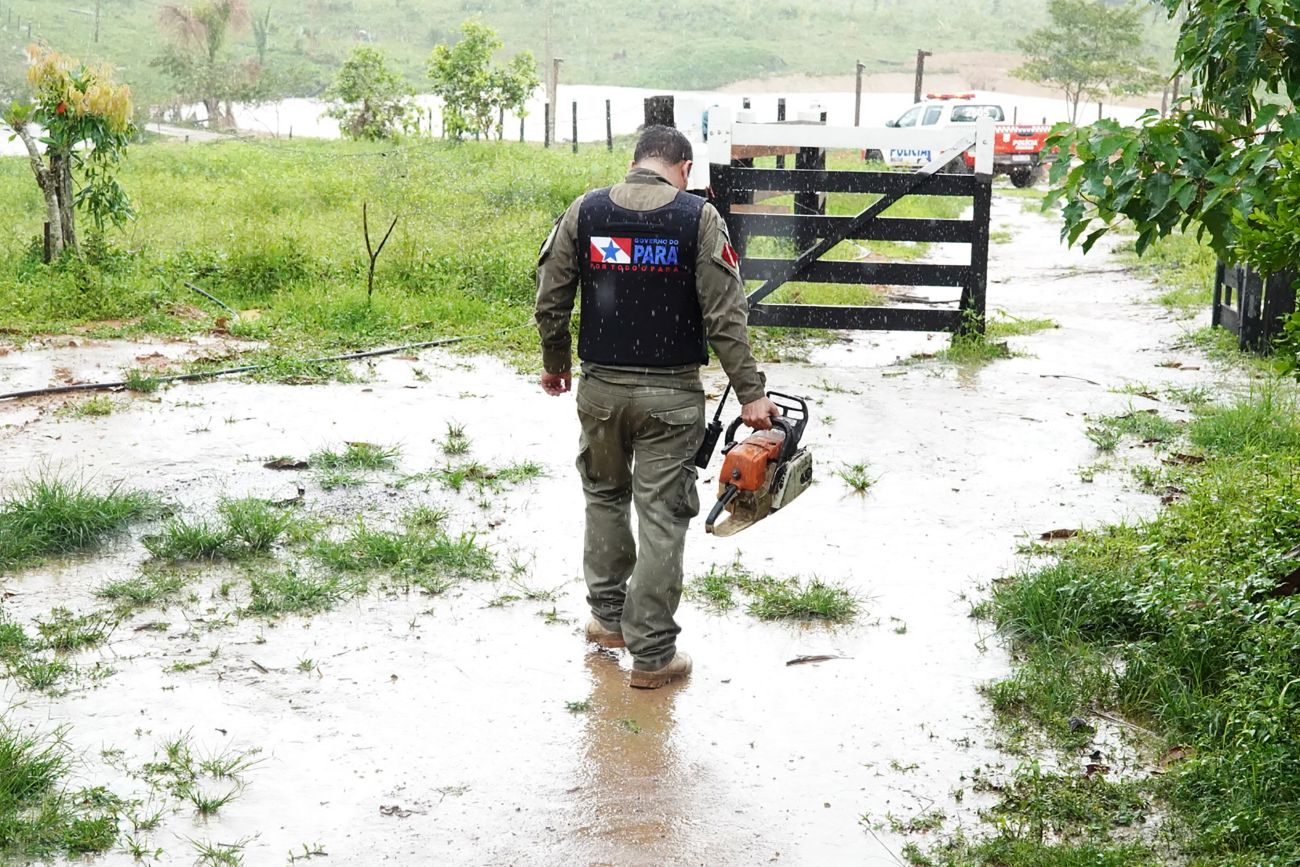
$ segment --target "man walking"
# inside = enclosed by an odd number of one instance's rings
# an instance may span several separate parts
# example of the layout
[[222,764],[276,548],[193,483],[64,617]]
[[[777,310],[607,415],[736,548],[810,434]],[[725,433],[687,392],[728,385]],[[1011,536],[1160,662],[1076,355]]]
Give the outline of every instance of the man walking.
[[[557,221],[539,254],[536,314],[543,351],[542,389],[555,397],[571,389],[570,318],[581,286],[578,354],[583,364],[576,399],[581,431],[578,465],[586,501],[584,568],[592,617],[586,628],[587,639],[605,648],[628,647],[634,658],[630,686],[654,689],[691,673],[691,660],[675,648],[679,628],[674,619],[682,591],[683,554],[688,523],[700,511],[694,456],[705,430],[705,400],[699,373],[711,344],[742,403],[742,421],[752,428],[767,429],[778,409],[764,394],[765,383],[748,344],[746,300],[737,257],[719,213],[702,199],[685,192],[693,158],[690,142],[676,129],[651,125],[640,134],[631,169],[622,184],[582,195]],[[630,509],[636,504],[638,539],[633,540]]]

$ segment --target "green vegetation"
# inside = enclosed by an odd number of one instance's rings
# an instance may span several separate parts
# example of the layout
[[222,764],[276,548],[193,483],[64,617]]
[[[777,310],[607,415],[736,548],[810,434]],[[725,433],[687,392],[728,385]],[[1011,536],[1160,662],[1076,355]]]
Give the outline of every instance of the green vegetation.
[[9,863],[66,855],[71,858],[109,851],[117,838],[117,821],[105,804],[104,790],[76,792],[66,790],[64,781],[71,769],[71,756],[59,736],[39,736],[19,731],[0,718],[0,858]]
[[1160,84],[1160,76],[1151,74],[1156,62],[1141,56],[1146,10],[1135,4],[1110,4],[1084,0],[1048,0],[1049,25],[1033,31],[1016,43],[1027,56],[1025,62],[1012,72],[1016,77],[1060,88],[1070,109],[1070,123],[1076,123],[1080,101],[1085,98],[1096,100],[1142,92]]
[[[34,239],[40,232],[39,197],[24,161],[0,158],[0,319],[19,337],[81,329],[91,336],[190,335],[228,331],[236,337],[267,341],[271,348],[195,363],[198,370],[253,361],[294,360],[378,345],[460,335],[488,335],[465,348],[536,356],[531,317],[536,250],[555,217],[581,192],[622,178],[630,154],[590,147],[582,157],[509,142],[449,144],[423,142],[395,148],[365,142],[259,141],[207,145],[151,144],[132,148],[119,177],[140,204],[127,249],[88,248],[84,258],[43,267]],[[377,213],[403,215],[378,264],[374,297],[368,302],[366,288],[368,264],[361,224],[364,201]],[[193,282],[245,314],[236,322],[183,286]],[[270,372],[274,379],[315,380],[339,370],[289,368]],[[151,375],[135,371],[132,387],[143,391],[158,387]]]
[[1211,305],[1217,259],[1211,248],[1192,234],[1178,233],[1153,241],[1139,258],[1134,244],[1122,246],[1120,259],[1139,273],[1150,277],[1157,281],[1162,291],[1158,298],[1159,303],[1171,309],[1189,315]]
[[159,508],[153,498],[145,494],[113,487],[106,494],[95,493],[85,481],[60,479],[51,475],[40,475],[19,484],[0,500],[0,573],[49,557],[93,549],[134,521],[156,514]]
[[850,489],[853,493],[864,494],[878,479],[870,474],[869,466],[865,461],[851,464],[845,462],[836,473],[839,477]]
[[365,573],[385,573],[413,583],[430,593],[440,593],[459,579],[484,580],[496,577],[494,556],[470,533],[453,537],[443,528],[443,515],[422,509],[407,515],[401,530],[380,530],[369,527],[359,520],[347,537],[340,541],[321,540],[310,548],[312,556],[325,567],[336,572]]
[[1026,717],[1069,751],[1086,744],[1091,729],[1078,720],[1109,710],[1152,732],[1142,751],[1165,772],[1139,782],[1113,783],[1061,773],[1025,772],[1001,790],[1002,802],[990,818],[1000,830],[995,840],[930,854],[940,864],[1166,864],[1154,844],[1111,832],[1159,811],[1173,844],[1191,865],[1284,863],[1300,849],[1300,763],[1300,665],[1294,652],[1300,573],[1300,480],[1293,471],[1300,458],[1300,407],[1293,387],[1271,382],[1224,405],[1198,407],[1185,435],[1208,459],[1178,467],[1178,485],[1187,493],[1149,521],[1088,532],[1060,544],[1052,561],[996,584],[985,613],[1011,642],[1019,665],[1011,677],[988,688],[991,704],[1011,723]]
[[725,566],[713,565],[707,573],[688,582],[687,592],[710,608],[721,612],[737,607],[736,593],[748,596],[747,612],[761,620],[820,620],[836,623],[847,623],[855,619],[860,609],[860,599],[846,589],[814,578],[806,582],[797,577],[781,579],[766,575],[755,575],[737,561]]
[[309,614],[330,610],[356,589],[335,575],[302,574],[291,566],[255,574],[249,579],[250,601],[243,613],[255,616],[274,618],[289,614]]
[[66,404],[57,411],[59,415],[81,418],[103,417],[112,414],[116,407],[114,401],[106,395],[96,395],[85,399]]
[[[352,0],[330,4],[253,4],[253,25],[234,28],[221,55],[231,65],[249,60],[266,70],[264,90],[302,95],[323,91],[349,50],[360,41],[384,49],[407,79],[425,89],[425,62],[435,45],[455,41],[462,21],[476,14],[501,33],[508,53],[530,50],[544,65],[549,43],[554,56],[565,58],[562,81],[686,89],[713,86],[773,72],[851,75],[856,58],[871,59],[871,72],[909,72],[916,46],[935,41],[937,20],[960,21],[962,26],[943,27],[943,51],[1005,51],[1009,46],[1006,21],[1032,27],[1045,20],[1043,0],[1003,0],[992,14],[987,0],[893,4],[881,9],[864,0],[831,0],[814,8],[782,0],[762,0],[740,7],[667,0],[647,15],[628,4],[609,5],[590,0],[568,0],[562,3],[512,4],[479,0],[432,0],[418,5],[381,0]],[[21,48],[27,41],[25,22],[34,21],[32,38],[129,68],[130,82],[143,102],[158,102],[173,89],[165,69],[143,65],[159,40],[156,2],[105,2],[99,17],[39,0],[12,0],[7,4],[24,23],[23,32],[7,34],[4,45]],[[692,57],[685,63],[681,54],[683,21],[692,31]],[[929,69],[945,71],[943,54],[932,59]],[[186,58],[193,67],[205,65],[197,58]]]
[[325,97],[340,104],[328,110],[327,115],[338,120],[343,135],[356,140],[377,141],[396,139],[400,133],[419,125],[419,110],[414,100],[414,89],[389,67],[382,52],[367,46],[357,46],[343,63]]
[[190,520],[175,518],[167,522],[159,533],[144,539],[145,546],[155,558],[162,560],[187,561],[242,558],[267,553],[288,531],[293,520],[293,513],[261,499],[250,498],[221,500],[215,517]]
[[1141,444],[1166,444],[1177,438],[1183,430],[1183,425],[1159,414],[1157,410],[1136,410],[1130,407],[1129,411],[1120,415],[1102,416],[1093,419],[1085,432],[1101,452],[1113,452],[1124,436],[1134,437]]
[[531,52],[525,51],[514,56],[504,65],[495,64],[492,57],[504,46],[496,32],[478,20],[471,19],[460,24],[460,38],[453,43],[436,45],[428,61],[428,76],[432,83],[432,92],[442,100],[444,135],[458,140],[467,134],[489,139],[495,129],[498,139],[503,136],[505,111],[518,115],[541,82],[537,72],[537,64]]
[[400,454],[400,448],[361,442],[348,442],[342,452],[326,450],[319,451],[311,455],[309,462],[314,468],[325,470],[378,470],[393,469]]

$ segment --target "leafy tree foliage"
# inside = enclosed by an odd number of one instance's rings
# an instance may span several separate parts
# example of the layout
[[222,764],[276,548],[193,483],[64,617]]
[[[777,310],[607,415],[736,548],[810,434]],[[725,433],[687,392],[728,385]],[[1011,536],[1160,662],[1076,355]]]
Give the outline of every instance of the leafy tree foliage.
[[1156,79],[1149,70],[1152,63],[1141,58],[1143,28],[1140,9],[1128,4],[1113,6],[1098,0],[1049,0],[1050,24],[1034,31],[1017,43],[1028,59],[1012,73],[1021,79],[1053,85],[1064,91],[1072,122],[1076,121],[1079,103],[1085,97],[1098,100],[1107,94],[1141,93],[1149,89]]
[[[86,211],[99,231],[108,222],[120,225],[134,215],[129,199],[116,179],[117,168],[134,133],[130,88],[114,81],[107,67],[90,67],[43,47],[32,46],[29,50],[28,82],[33,93],[30,101],[12,104],[3,118],[26,146],[34,175],[45,199],[53,254],[60,255],[65,249],[80,250],[75,225],[75,209],[79,207]],[[39,140],[36,125],[45,130]],[[74,174],[79,175],[80,185],[74,184]]]
[[433,92],[443,99],[443,116],[448,135],[458,139],[469,133],[488,137],[498,124],[502,108],[522,116],[526,100],[540,84],[533,55],[529,51],[518,54],[503,66],[493,63],[493,55],[504,45],[495,31],[474,19],[461,24],[461,39],[454,45],[441,44],[435,47],[428,64],[428,73],[433,82]]
[[170,38],[170,45],[151,63],[172,77],[178,98],[184,102],[199,102],[204,104],[212,127],[233,126],[233,103],[257,101],[263,96],[263,67],[255,58],[235,59],[225,49],[230,36],[248,26],[251,18],[246,0],[201,0],[193,5],[164,4],[158,14],[159,25]]
[[389,68],[382,52],[367,46],[357,46],[339,70],[327,94],[327,99],[341,103],[328,111],[327,115],[339,120],[343,133],[350,138],[362,140],[382,140],[395,138],[402,130],[412,128],[418,121],[418,111],[413,101],[414,91],[399,73]]
[[1063,237],[1088,249],[1106,232],[1128,221],[1138,230],[1137,249],[1140,254],[1156,239],[1178,231],[1194,230],[1223,258],[1250,262],[1268,271],[1300,264],[1300,148],[1300,116],[1294,109],[1300,94],[1300,8],[1291,0],[1161,0],[1171,16],[1182,17],[1176,60],[1192,95],[1182,98],[1165,119],[1150,111],[1131,127],[1105,120],[1084,128],[1061,127],[1048,143],[1078,158],[1057,160],[1052,169],[1053,194],[1064,201]]

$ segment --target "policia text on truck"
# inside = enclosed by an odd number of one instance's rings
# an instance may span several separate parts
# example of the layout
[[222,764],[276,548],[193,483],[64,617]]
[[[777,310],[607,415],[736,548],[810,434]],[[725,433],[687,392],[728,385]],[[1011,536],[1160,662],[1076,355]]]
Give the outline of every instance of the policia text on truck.
[[[577,353],[583,364],[576,400],[581,429],[577,462],[586,501],[584,572],[593,617],[586,627],[587,640],[603,647],[628,647],[634,658],[630,686],[652,689],[690,674],[691,660],[675,648],[679,628],[673,618],[682,592],[684,543],[689,522],[700,510],[694,459],[705,432],[705,397],[699,373],[711,345],[741,402],[743,423],[765,431],[781,410],[764,395],[764,381],[748,344],[746,302],[737,257],[719,213],[702,199],[685,192],[692,159],[691,143],[674,128],[651,126],[642,131],[625,182],[580,196],[557,221],[539,254],[536,312],[545,370],[540,383],[548,395],[559,396],[571,390],[570,318],[579,293],[581,317]],[[636,504],[639,539],[632,538],[631,505]]]

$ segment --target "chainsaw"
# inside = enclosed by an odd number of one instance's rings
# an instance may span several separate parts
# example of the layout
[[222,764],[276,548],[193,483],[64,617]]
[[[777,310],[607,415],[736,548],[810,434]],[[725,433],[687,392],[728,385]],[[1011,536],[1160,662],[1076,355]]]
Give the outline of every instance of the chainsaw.
[[[759,521],[793,501],[811,485],[813,478],[813,462],[811,452],[799,446],[809,418],[806,401],[800,398],[769,391],[768,396],[781,410],[782,415],[772,418],[772,430],[755,432],[739,443],[734,437],[743,420],[736,418],[727,429],[724,462],[719,478],[719,497],[705,521],[705,532],[723,537],[732,535]],[[724,510],[731,514],[723,523],[716,523]]]

